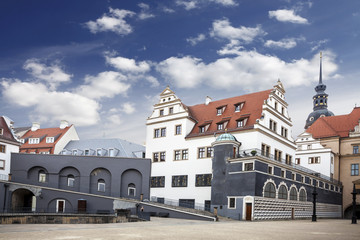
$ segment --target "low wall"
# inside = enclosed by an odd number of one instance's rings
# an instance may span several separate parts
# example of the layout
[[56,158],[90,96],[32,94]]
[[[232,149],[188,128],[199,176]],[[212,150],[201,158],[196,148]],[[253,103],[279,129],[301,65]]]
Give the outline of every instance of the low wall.
[[74,214],[69,215],[59,214],[0,214],[0,224],[91,224],[114,223],[119,223],[132,221],[136,221],[138,220],[127,218],[126,216],[104,215],[96,215]]

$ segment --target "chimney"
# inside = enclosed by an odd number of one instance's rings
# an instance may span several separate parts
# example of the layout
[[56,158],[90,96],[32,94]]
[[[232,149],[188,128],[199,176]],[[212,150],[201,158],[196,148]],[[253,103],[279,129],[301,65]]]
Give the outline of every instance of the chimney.
[[207,96],[205,101],[205,105],[207,105],[212,101],[211,97]]
[[39,129],[40,129],[40,123],[36,122],[33,122],[32,124],[31,131],[35,131]]
[[61,120],[60,125],[60,129],[63,129],[69,126],[69,125],[68,121],[64,120]]

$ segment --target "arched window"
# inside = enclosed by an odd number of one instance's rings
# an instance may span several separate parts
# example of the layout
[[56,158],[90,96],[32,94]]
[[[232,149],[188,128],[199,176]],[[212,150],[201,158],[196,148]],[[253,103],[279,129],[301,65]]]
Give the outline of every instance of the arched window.
[[101,192],[105,192],[105,188],[106,186],[105,181],[103,179],[99,179],[98,182],[98,191]]
[[135,197],[136,193],[136,188],[135,184],[131,183],[128,185],[128,196],[131,196]]
[[269,182],[269,184],[268,182],[265,186],[264,193],[264,197],[273,198],[275,198],[276,194],[275,186],[274,184]]
[[282,184],[279,188],[278,193],[278,198],[281,199],[287,199],[288,197],[288,193],[287,188],[283,185]]
[[43,182],[42,183],[46,182],[46,174],[44,170],[40,170],[38,174],[39,179],[38,177],[39,182]]
[[68,174],[67,181],[67,185],[70,187],[74,187],[75,180],[74,176],[70,174],[69,176]]
[[290,200],[297,200],[297,191],[295,187],[292,187],[290,190]]
[[301,189],[299,193],[299,201],[306,201],[307,200],[306,191],[303,189]]

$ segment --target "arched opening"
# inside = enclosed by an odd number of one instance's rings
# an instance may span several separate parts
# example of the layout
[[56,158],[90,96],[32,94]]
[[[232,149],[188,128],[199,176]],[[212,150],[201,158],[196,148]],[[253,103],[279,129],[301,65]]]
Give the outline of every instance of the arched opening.
[[287,200],[288,196],[288,192],[286,187],[283,185],[282,184],[279,188],[278,193],[278,197],[279,199],[283,199]]
[[301,189],[299,193],[299,201],[306,201],[307,199],[306,193],[305,189]]
[[64,189],[75,191],[79,191],[80,187],[80,172],[76,168],[68,166],[59,171],[59,188]]
[[[353,206],[351,205],[345,209],[344,214],[344,218],[349,219],[351,219],[353,215]],[[355,211],[356,209],[356,215],[357,219],[360,219],[360,205],[356,205]]]
[[268,182],[265,186],[264,193],[264,197],[273,198],[277,197],[276,196],[276,189],[274,184],[269,182],[269,184]]
[[140,199],[140,195],[142,192],[142,175],[138,170],[134,169],[129,169],[125,171],[124,171],[121,176],[121,187],[120,192],[121,196],[119,197],[130,198],[135,198]]
[[110,196],[111,194],[111,175],[110,171],[104,168],[97,168],[92,171],[90,175],[90,193],[104,195]]
[[30,190],[21,188],[16,190],[12,193],[11,202],[11,210],[14,212],[34,212],[36,209],[36,198],[32,192]]
[[132,183],[131,182],[128,186],[128,196],[133,197],[137,196],[136,195],[136,185]]
[[295,200],[296,202],[297,198],[297,191],[295,187],[292,187],[290,190],[290,200]]

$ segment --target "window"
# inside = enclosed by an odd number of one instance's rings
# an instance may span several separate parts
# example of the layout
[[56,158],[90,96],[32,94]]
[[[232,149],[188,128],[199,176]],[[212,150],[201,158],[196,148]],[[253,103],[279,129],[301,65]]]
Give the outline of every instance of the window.
[[206,154],[205,156],[205,147],[200,147],[202,148],[198,148],[198,158],[205,158]]
[[301,182],[304,183],[305,181],[305,177],[303,176],[301,176]]
[[281,114],[284,115],[285,110],[283,106],[281,109]]
[[159,138],[160,136],[160,129],[154,129],[154,138]]
[[172,187],[187,187],[187,177],[189,176],[185,175],[181,175],[179,176],[172,176]]
[[113,149],[109,149],[109,155],[110,157],[114,157],[115,155],[115,150]]
[[217,130],[222,130],[224,125],[222,124],[224,123],[220,123],[218,124],[217,125]]
[[285,170],[281,170],[281,177],[284,178],[285,178]]
[[269,174],[273,174],[273,170],[274,170],[273,166],[268,166],[268,172]]
[[200,126],[199,129],[199,133],[204,133],[205,131],[205,126]]
[[265,186],[264,193],[264,197],[273,198],[275,198],[276,194],[275,186],[274,184],[269,182],[269,184],[268,182]]
[[175,135],[180,135],[182,132],[182,125],[176,125],[175,128]]
[[301,189],[299,193],[299,201],[306,201],[307,197],[306,196],[306,191],[303,189]]
[[278,190],[278,197],[279,199],[283,199],[287,200],[288,196],[288,192],[286,187],[283,185],[281,185]]
[[285,137],[286,138],[287,138],[288,132],[288,130],[286,128],[282,127],[281,128],[281,136]]
[[236,104],[235,107],[235,112],[240,112],[240,104]]
[[183,160],[187,160],[188,158],[188,149],[183,149],[182,152],[182,158]]
[[84,155],[87,156],[91,153],[90,152],[87,148],[84,152]]
[[74,187],[75,179],[73,175],[68,175],[67,180],[67,186],[70,187]]
[[212,174],[197,174],[196,176],[195,185],[196,187],[207,186],[211,186],[211,184]]
[[4,129],[0,128],[0,135],[3,135],[3,130]]
[[359,174],[359,164],[351,164],[351,176],[358,176]]
[[169,114],[173,114],[173,107],[170,107],[169,110]]
[[278,108],[278,103],[276,101],[274,104],[274,109],[277,110]]
[[166,128],[161,128],[161,137],[166,137]]
[[46,143],[53,143],[54,141],[54,137],[47,137],[46,139]]
[[307,149],[309,150],[312,149],[312,145],[307,145]]
[[102,149],[97,149],[97,156],[102,156]]
[[236,202],[234,197],[230,197],[229,199],[228,197],[228,208],[231,209],[235,209],[236,207]]
[[77,155],[77,150],[73,150],[72,153],[72,155]]
[[29,144],[38,144],[40,141],[40,139],[38,138],[30,138],[29,140]]
[[359,152],[359,146],[353,146],[353,154],[358,154]]
[[57,200],[56,203],[56,212],[59,213],[64,213],[65,209],[65,200]]
[[39,179],[38,178],[39,182],[44,183],[46,182],[46,174],[44,170],[40,170],[38,175]]
[[222,113],[222,108],[217,108],[217,115],[221,115]]
[[164,110],[162,109],[159,111],[159,115],[162,116],[164,115]]
[[163,162],[165,161],[166,156],[165,152],[160,152],[160,161]]
[[292,165],[292,156],[287,154],[286,155],[286,164],[291,165]]
[[128,185],[128,196],[135,197],[136,195],[136,188],[135,184],[131,183],[129,184]]
[[213,157],[213,147],[207,147],[207,156],[208,158]]
[[269,122],[269,129],[276,132],[277,128],[277,123],[274,121],[270,119]]
[[311,164],[319,164],[320,162],[320,157],[309,157],[308,159],[308,163]]
[[159,160],[159,153],[153,153],[153,162],[158,162]]
[[300,158],[295,158],[295,164],[298,165],[300,164]]
[[296,180],[296,176],[293,172],[291,175],[291,179],[294,180]]
[[6,146],[1,144],[0,145],[0,152],[2,153],[6,153]]
[[106,186],[105,181],[103,179],[99,179],[98,182],[98,192],[105,192]]
[[243,171],[253,171],[253,165],[255,165],[251,162],[252,163],[244,163],[244,167]]
[[246,120],[248,120],[243,118],[238,120],[237,121],[237,126],[238,128],[243,127],[246,125]]
[[151,177],[151,187],[154,188],[158,188],[165,187],[165,176],[158,176],[156,177]]
[[275,149],[274,154],[274,159],[278,161],[281,161],[282,156],[282,152],[279,150]]
[[180,160],[181,158],[181,150],[175,150],[174,153],[174,160]]
[[264,156],[269,157],[270,153],[270,146],[266,145],[267,144],[262,144],[261,149],[261,154]]
[[292,187],[290,190],[290,200],[297,200],[297,191],[295,187]]
[[4,170],[5,168],[5,160],[0,160],[0,170]]

